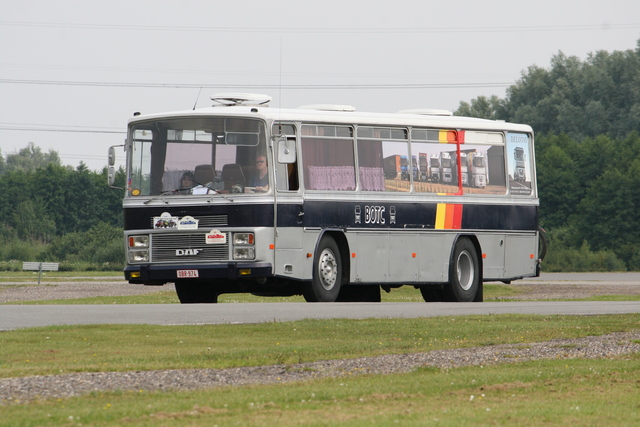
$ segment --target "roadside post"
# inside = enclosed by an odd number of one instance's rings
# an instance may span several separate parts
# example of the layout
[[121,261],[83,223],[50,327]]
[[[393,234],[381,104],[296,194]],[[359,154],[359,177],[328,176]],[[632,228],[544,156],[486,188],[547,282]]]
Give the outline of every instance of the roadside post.
[[23,262],[23,270],[32,271],[39,271],[38,280],[38,284],[42,283],[41,282],[42,274],[43,271],[58,271],[59,263],[43,262]]

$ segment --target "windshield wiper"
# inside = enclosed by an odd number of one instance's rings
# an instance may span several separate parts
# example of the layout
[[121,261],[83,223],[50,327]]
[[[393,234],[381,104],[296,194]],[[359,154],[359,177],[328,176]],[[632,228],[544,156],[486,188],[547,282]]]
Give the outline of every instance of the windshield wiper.
[[197,186],[186,188],[181,188],[172,190],[168,190],[164,191],[158,195],[147,200],[142,203],[147,204],[160,198],[160,197],[171,194],[172,195],[180,195],[180,192],[186,190],[192,190],[199,187],[208,189],[211,192],[201,194],[197,194],[191,193],[188,195],[208,195],[212,194],[214,195],[218,195],[229,201],[233,202],[233,199],[221,193],[214,188],[209,185],[212,183],[202,184],[196,181],[193,181]]

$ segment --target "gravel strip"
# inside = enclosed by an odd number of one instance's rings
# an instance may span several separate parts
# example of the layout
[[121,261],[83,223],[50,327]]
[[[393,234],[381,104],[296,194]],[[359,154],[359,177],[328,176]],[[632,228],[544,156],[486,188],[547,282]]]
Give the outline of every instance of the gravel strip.
[[550,283],[538,284],[524,282],[515,282],[510,285],[523,292],[522,293],[511,297],[504,297],[505,300],[535,300],[558,299],[577,299],[609,295],[640,295],[640,286],[636,283],[626,283],[618,282],[614,283],[600,282],[596,284],[580,284],[556,282]]
[[122,280],[114,281],[96,281],[94,282],[90,281],[84,282],[58,282],[38,285],[36,284],[13,282],[9,283],[0,283],[0,304],[15,301],[33,301],[56,300],[108,296],[125,296],[146,294],[160,292],[175,292],[175,288],[173,284],[166,284],[162,286],[154,286],[132,285],[127,282]]
[[421,367],[448,368],[518,362],[543,359],[609,358],[640,352],[640,330],[632,332],[622,332],[576,339],[561,339],[538,343],[511,344],[447,350],[439,350],[423,353],[393,354],[353,359],[331,360],[290,365],[276,365],[223,369],[198,369],[120,372],[93,372],[0,379],[0,405],[45,398],[66,398],[94,392],[111,391],[152,391],[185,390],[254,384],[264,384],[283,383],[330,377],[341,377],[365,374],[385,374],[410,372]]

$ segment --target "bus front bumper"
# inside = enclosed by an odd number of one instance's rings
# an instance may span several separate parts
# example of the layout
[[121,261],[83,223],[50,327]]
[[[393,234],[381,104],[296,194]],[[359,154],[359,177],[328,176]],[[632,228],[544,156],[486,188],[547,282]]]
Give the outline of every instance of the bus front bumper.
[[133,284],[160,285],[178,280],[217,280],[221,279],[232,280],[252,279],[269,277],[273,277],[273,269],[271,263],[240,263],[232,262],[230,263],[211,265],[207,264],[187,265],[154,265],[150,264],[132,265],[127,265],[124,270],[125,281],[126,280]]

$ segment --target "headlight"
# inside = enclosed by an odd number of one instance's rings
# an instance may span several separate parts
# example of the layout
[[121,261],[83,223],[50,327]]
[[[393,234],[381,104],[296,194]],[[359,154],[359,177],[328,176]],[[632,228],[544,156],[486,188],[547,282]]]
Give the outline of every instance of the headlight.
[[234,233],[233,236],[233,244],[236,245],[253,245],[254,243],[254,233]]
[[147,250],[139,250],[135,251],[129,251],[128,254],[128,259],[129,263],[133,263],[148,262],[149,260],[149,254]]
[[238,248],[234,248],[234,250],[233,255],[235,260],[250,260],[255,259],[255,251],[253,247],[240,247]]
[[129,247],[132,248],[144,248],[149,247],[149,236],[147,235],[143,235],[139,236],[129,236]]

